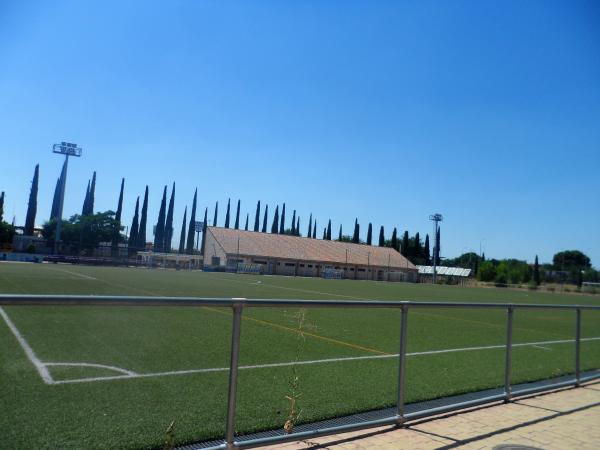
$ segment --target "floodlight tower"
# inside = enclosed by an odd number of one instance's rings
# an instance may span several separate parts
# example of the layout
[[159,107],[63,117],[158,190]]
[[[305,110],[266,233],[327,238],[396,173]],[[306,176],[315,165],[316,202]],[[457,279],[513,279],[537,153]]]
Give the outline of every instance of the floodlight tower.
[[443,216],[438,213],[429,216],[429,220],[434,221],[434,235],[433,258],[433,275],[432,280],[434,285],[436,282],[436,277],[437,271],[436,273],[437,263],[437,255],[439,247],[438,235],[439,227],[439,222],[443,221]]
[[68,163],[69,156],[80,157],[82,153],[82,149],[73,143],[62,142],[59,144],[53,144],[53,153],[65,155],[64,172],[64,176],[61,176],[60,187],[60,195],[58,209],[55,239],[54,246],[54,254],[58,254],[60,239],[62,216],[63,211],[66,182]]

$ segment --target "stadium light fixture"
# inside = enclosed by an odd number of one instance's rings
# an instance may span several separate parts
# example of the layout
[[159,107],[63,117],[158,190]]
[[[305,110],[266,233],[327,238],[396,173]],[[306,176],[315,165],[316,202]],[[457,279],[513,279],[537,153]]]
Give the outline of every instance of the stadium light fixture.
[[433,271],[432,280],[434,285],[436,283],[437,267],[437,256],[439,245],[438,236],[439,226],[439,222],[443,221],[443,217],[440,213],[436,213],[429,216],[429,220],[434,221],[434,236],[433,259]]
[[53,153],[65,155],[64,172],[64,176],[61,177],[60,190],[60,195],[57,215],[56,220],[57,220],[55,237],[54,248],[54,254],[58,254],[60,243],[61,228],[64,200],[69,156],[80,157],[82,153],[82,149],[75,144],[66,142],[63,142],[53,145]]

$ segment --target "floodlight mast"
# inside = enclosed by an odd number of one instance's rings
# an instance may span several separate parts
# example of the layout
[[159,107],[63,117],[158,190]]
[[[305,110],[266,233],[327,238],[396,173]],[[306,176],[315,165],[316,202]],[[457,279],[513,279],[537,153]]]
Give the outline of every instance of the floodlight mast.
[[65,155],[64,177],[61,177],[59,202],[56,220],[57,220],[54,247],[54,254],[58,254],[60,247],[60,240],[62,217],[63,211],[65,190],[69,156],[80,157],[82,153],[82,149],[73,143],[68,143],[63,141],[59,144],[53,144],[53,153],[61,154]]
[[434,285],[436,283],[437,267],[437,256],[439,245],[438,236],[439,226],[439,222],[443,221],[443,216],[438,213],[429,216],[429,220],[434,221],[434,235],[433,258],[433,272],[432,281]]

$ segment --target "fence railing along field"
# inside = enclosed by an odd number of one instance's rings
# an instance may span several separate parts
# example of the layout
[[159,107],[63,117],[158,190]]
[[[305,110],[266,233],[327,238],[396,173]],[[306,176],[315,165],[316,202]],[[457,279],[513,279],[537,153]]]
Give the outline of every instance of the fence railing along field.
[[[102,306],[197,306],[228,307],[232,309],[232,324],[226,425],[224,440],[217,445],[201,448],[220,449],[247,448],[298,440],[391,424],[401,425],[409,421],[446,412],[502,400],[508,402],[514,397],[569,386],[579,386],[582,382],[600,378],[600,370],[582,375],[581,366],[582,316],[583,312],[600,313],[600,306],[586,305],[567,305],[488,303],[434,302],[357,300],[304,300],[270,299],[171,297],[132,296],[84,296],[62,295],[0,295],[0,305],[79,305]],[[397,397],[395,413],[383,418],[344,424],[264,437],[237,439],[235,433],[242,315],[245,308],[278,308],[282,307],[305,308],[391,308],[400,310]],[[420,308],[461,309],[489,309],[506,311],[506,334],[504,368],[504,387],[501,393],[410,412],[406,412],[406,365],[409,310]],[[551,382],[513,392],[512,374],[513,326],[515,313],[520,310],[563,310],[575,312],[574,325],[574,358],[572,375],[558,382]]]

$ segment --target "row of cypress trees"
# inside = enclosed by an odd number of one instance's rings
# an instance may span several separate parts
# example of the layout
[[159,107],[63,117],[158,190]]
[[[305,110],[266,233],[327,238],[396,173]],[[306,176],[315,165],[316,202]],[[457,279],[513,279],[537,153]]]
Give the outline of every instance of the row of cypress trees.
[[[384,226],[380,226],[378,245],[394,248],[413,261],[430,264],[434,257],[439,264],[439,245],[435,250],[435,254],[431,255],[429,236],[427,234],[423,245],[418,232],[412,238],[406,230],[401,240],[398,238],[397,229],[393,229],[391,239],[386,240]],[[159,252],[170,252],[174,232],[173,227],[175,192],[175,183],[173,183],[167,207],[167,186],[164,187],[159,213],[154,235],[154,251]],[[148,205],[149,189],[146,185],[140,214],[140,197],[137,197],[128,243],[130,253],[145,249],[148,214]],[[187,205],[184,212],[178,252],[191,254],[194,250],[194,235],[197,231],[196,226],[197,188],[194,193],[189,223],[187,219]],[[286,229],[286,204],[283,203],[280,214],[279,205],[276,206],[270,228],[270,233],[300,236],[300,216],[293,210],[290,227]],[[24,234],[32,235],[37,209],[37,197],[39,178],[39,165],[36,165],[31,188],[25,224]],[[115,215],[115,228],[112,240],[112,246],[116,255],[120,236],[125,178],[122,178],[117,209]],[[96,171],[88,182],[81,216],[94,215],[95,188],[96,184]],[[266,233],[268,228],[268,205],[265,204],[261,228],[261,200],[256,205],[253,231]],[[58,217],[60,197],[60,189],[65,177],[66,164],[64,164],[56,184],[50,217],[54,219]],[[337,240],[360,244],[360,225],[356,218],[352,236],[344,236],[341,224]],[[316,239],[318,225],[311,212],[308,224],[307,237]],[[332,240],[332,226],[330,218],[323,230],[322,240]],[[240,230],[241,203],[238,199],[233,227]],[[228,199],[224,227],[229,228],[231,224],[231,199]],[[365,245],[373,245],[373,225],[369,222]],[[212,224],[217,227],[218,209],[218,202],[216,201]],[[208,225],[207,218],[208,211],[205,207],[203,232]],[[249,214],[246,214],[244,230],[249,230]],[[440,239],[438,228],[438,244]]]

